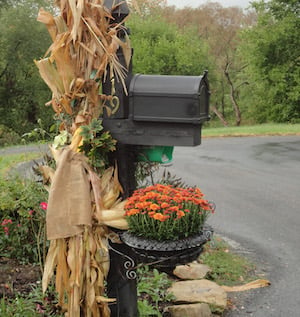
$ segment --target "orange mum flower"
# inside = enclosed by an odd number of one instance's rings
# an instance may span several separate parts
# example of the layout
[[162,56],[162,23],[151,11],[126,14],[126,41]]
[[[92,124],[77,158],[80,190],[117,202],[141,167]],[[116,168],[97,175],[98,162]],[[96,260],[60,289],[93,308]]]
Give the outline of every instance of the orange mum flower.
[[151,210],[155,211],[160,209],[160,206],[154,203],[149,206],[150,210]]
[[162,222],[166,220],[164,215],[163,215],[160,213],[156,213],[153,215],[153,219],[158,220]]
[[178,210],[177,213],[177,219],[179,219],[185,216],[185,214],[182,210]]
[[161,208],[164,208],[162,209],[170,207],[170,204],[165,202],[164,201],[161,205]]
[[131,216],[139,213],[140,212],[139,209],[136,209],[132,208],[134,209],[129,209],[126,213],[125,215],[127,216]]

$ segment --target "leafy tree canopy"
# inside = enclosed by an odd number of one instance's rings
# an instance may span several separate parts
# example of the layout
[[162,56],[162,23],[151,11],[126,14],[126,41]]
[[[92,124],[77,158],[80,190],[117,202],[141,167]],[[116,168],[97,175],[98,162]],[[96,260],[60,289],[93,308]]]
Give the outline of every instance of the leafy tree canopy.
[[299,89],[300,83],[300,24],[299,13],[300,5],[299,1],[293,0],[272,0],[268,2],[262,1],[252,3],[258,14],[258,21],[256,26],[244,32],[243,37],[244,42],[241,52],[246,59],[249,65],[246,69],[247,75],[251,82],[250,88],[252,92],[253,100],[253,114],[258,120],[262,122],[270,120],[278,122],[292,122],[300,120],[300,93]]
[[38,1],[25,0],[21,1],[11,1],[12,5],[5,7],[1,7],[0,22],[0,122],[8,127],[21,134],[27,132],[33,128],[39,117],[50,125],[51,116],[45,107],[45,102],[49,100],[51,95],[45,84],[41,80],[33,60],[42,57],[50,43],[50,38],[46,30],[43,25],[36,21],[37,12],[40,5],[47,4],[47,1]]
[[203,42],[191,28],[185,32],[180,32],[176,27],[165,22],[157,16],[152,16],[142,17],[138,15],[133,15],[128,24],[130,28],[131,34],[132,45],[134,49],[133,68],[135,73],[154,74],[183,75],[200,75],[209,67],[208,48],[204,40]]

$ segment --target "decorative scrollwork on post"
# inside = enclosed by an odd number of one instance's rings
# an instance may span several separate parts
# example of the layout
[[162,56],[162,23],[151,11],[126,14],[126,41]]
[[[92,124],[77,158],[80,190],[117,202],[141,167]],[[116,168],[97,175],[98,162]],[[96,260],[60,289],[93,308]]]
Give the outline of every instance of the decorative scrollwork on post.
[[132,280],[137,278],[137,275],[135,269],[136,268],[135,263],[133,259],[127,255],[115,249],[110,245],[109,244],[109,248],[115,252],[116,253],[126,258],[127,259],[124,263],[124,267],[126,270],[125,274],[127,278],[128,279]]

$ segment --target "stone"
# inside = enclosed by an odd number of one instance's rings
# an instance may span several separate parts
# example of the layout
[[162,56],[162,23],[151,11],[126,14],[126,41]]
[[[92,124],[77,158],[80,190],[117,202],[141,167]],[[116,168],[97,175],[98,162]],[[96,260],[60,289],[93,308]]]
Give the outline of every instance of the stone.
[[201,280],[196,280],[178,281],[174,282],[167,292],[173,294],[175,298],[175,302],[182,303],[206,303],[213,306],[221,309],[225,309],[227,302],[227,294],[222,287],[215,283],[208,280],[205,279]]
[[171,317],[212,317],[212,314],[208,304],[202,303],[199,303],[195,304],[175,305],[167,307],[166,311],[170,313]]
[[173,274],[181,279],[186,280],[196,280],[203,279],[211,269],[206,265],[195,262],[185,265],[180,265],[175,268],[173,272]]

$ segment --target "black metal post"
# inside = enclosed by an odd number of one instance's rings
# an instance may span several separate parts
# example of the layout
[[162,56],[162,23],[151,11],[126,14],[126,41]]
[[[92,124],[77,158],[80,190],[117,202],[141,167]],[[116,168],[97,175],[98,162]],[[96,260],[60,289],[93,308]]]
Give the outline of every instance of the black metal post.
[[[134,261],[134,255],[131,249],[124,244],[110,243],[110,268],[107,280],[108,285],[107,290],[107,295],[111,298],[116,298],[116,303],[110,304],[111,313],[111,317],[138,317],[137,300],[137,284],[135,271],[129,272],[128,267],[126,264],[130,258]],[[118,144],[117,149],[113,154],[112,160],[117,161],[119,180],[124,190],[123,197],[124,199],[130,196],[136,187],[135,172],[136,151],[134,146]]]
[[[124,244],[110,243],[110,268],[107,280],[107,295],[111,298],[116,298],[116,302],[110,305],[111,317],[138,317],[137,300],[137,287],[136,274],[134,270],[129,272],[128,267],[128,262],[133,262],[134,258],[132,250]],[[123,200],[130,196],[136,188],[135,172],[136,158],[136,151],[134,145],[129,145],[118,142],[116,150],[112,154],[110,158],[110,163],[113,167],[116,162],[118,169],[118,177],[124,191],[122,196]],[[128,118],[129,106],[128,96],[124,93],[124,87],[116,79],[114,84],[115,94],[119,100],[120,106],[116,113],[109,117],[104,114],[104,120],[123,119]],[[108,8],[112,10],[113,23],[123,23],[124,19],[129,13],[129,9],[126,0],[105,0],[104,4]],[[129,70],[125,79],[127,90],[132,76],[132,64],[126,65],[125,57],[121,48],[117,53],[120,63]],[[112,84],[107,80],[103,85],[103,93],[109,95],[112,93]],[[118,37],[125,42],[125,31],[128,35],[129,31],[124,27],[123,31],[119,32]],[[135,266],[134,262],[131,267]]]

